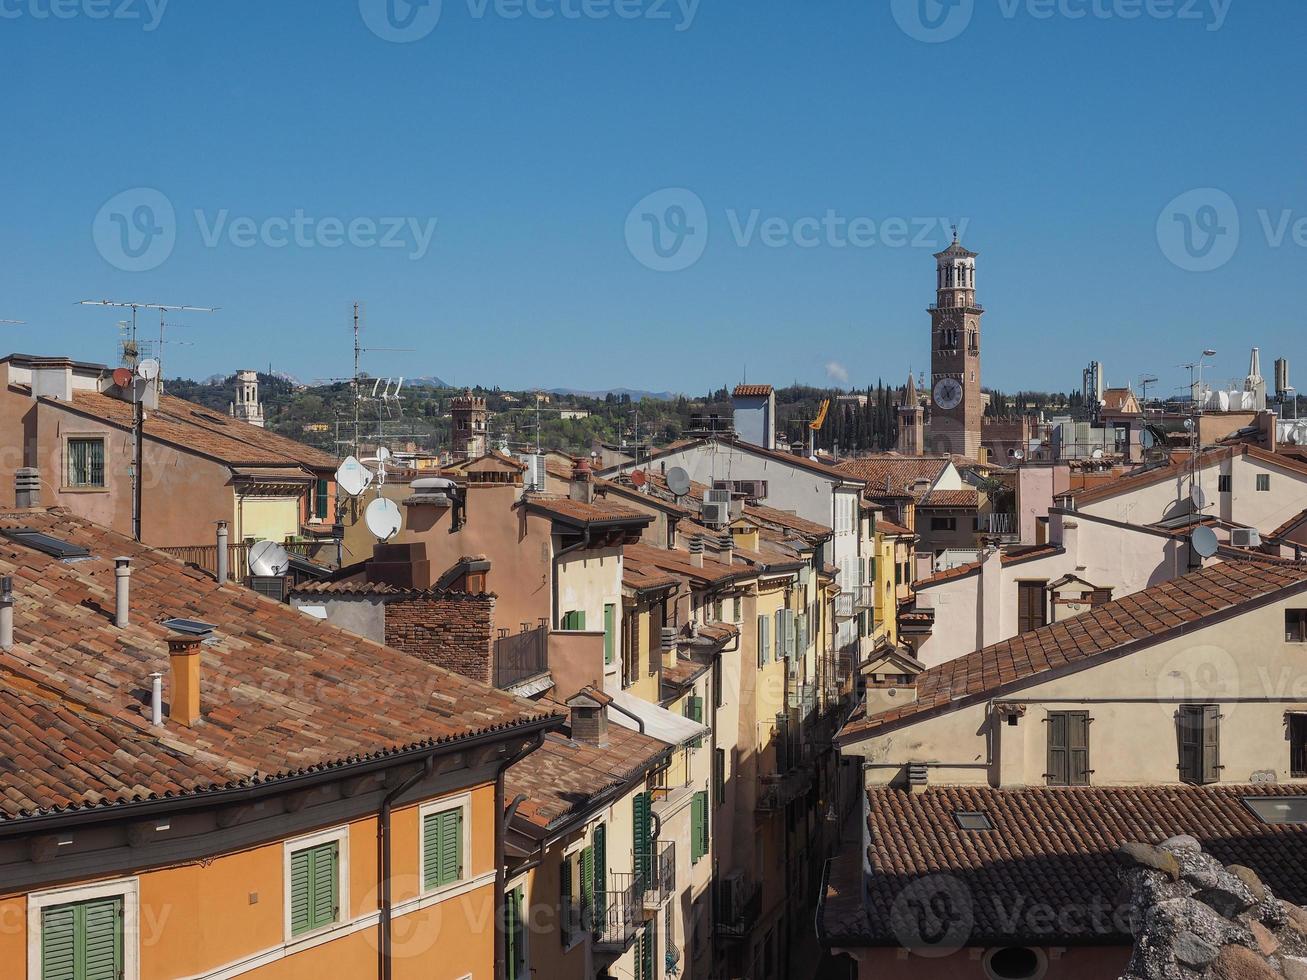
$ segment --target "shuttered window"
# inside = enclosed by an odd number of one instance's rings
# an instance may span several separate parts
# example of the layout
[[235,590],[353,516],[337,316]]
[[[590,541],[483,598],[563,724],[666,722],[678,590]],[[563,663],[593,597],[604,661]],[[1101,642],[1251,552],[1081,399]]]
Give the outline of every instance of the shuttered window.
[[1048,767],[1046,778],[1049,785],[1060,786],[1078,786],[1089,785],[1091,773],[1089,763],[1089,736],[1090,718],[1087,712],[1051,712],[1048,716]]
[[504,915],[505,955],[505,973],[508,980],[524,980],[528,979],[526,940],[523,916],[524,897],[522,887],[507,891],[505,896]]
[[565,612],[562,619],[562,631],[584,631],[586,627],[586,616],[584,611],[573,611]]
[[[724,805],[726,800],[726,750],[718,747],[714,752],[714,763],[713,774],[715,802],[718,807]],[[1307,720],[1307,716],[1303,717]]]
[[1292,714],[1287,716],[1287,720],[1290,748],[1290,774],[1292,778],[1307,778],[1307,714]]
[[1025,633],[1047,625],[1045,591],[1046,582],[1042,581],[1018,582],[1018,633]]
[[637,956],[638,980],[654,980],[654,970],[655,934],[653,926],[645,926],[639,933],[637,945]]
[[633,799],[633,839],[634,871],[636,876],[647,880],[651,867],[651,801],[648,793],[638,793]]
[[[704,710],[704,698],[691,695],[683,700],[683,716],[699,724],[703,724]],[[698,748],[702,746],[703,739],[701,735],[690,742],[691,748]]]
[[105,488],[105,447],[104,438],[94,438],[69,438],[67,442],[67,486],[75,488]]
[[616,634],[616,608],[614,604],[605,604],[603,610],[604,648],[604,663],[609,666],[614,662]]
[[460,881],[463,876],[463,807],[457,807],[449,810],[423,815],[423,863],[424,889],[431,890]]
[[298,936],[321,928],[337,921],[339,917],[339,843],[334,841],[293,852],[291,858],[291,936]]
[[695,794],[692,803],[692,833],[691,850],[692,864],[697,864],[708,852],[709,814],[709,797],[707,791],[700,791]]
[[41,913],[41,980],[121,980],[124,974],[123,921],[124,908],[121,896],[46,908]]
[[594,889],[595,893],[594,918],[596,932],[602,931],[606,919],[608,888],[607,882],[606,825],[600,824],[593,830],[592,843],[594,859]]
[[581,894],[581,921],[583,928],[588,928],[594,920],[595,898],[595,870],[594,849],[593,845],[582,850],[581,854],[579,875]]
[[320,479],[316,482],[314,497],[314,516],[319,520],[326,520],[328,516],[329,493],[329,481],[325,479]]
[[763,667],[768,663],[770,652],[770,620],[768,616],[762,615],[757,619],[758,645],[758,667]]
[[1206,784],[1218,782],[1220,778],[1219,737],[1220,708],[1215,705],[1182,705],[1178,714],[1179,768],[1180,779],[1187,783]]

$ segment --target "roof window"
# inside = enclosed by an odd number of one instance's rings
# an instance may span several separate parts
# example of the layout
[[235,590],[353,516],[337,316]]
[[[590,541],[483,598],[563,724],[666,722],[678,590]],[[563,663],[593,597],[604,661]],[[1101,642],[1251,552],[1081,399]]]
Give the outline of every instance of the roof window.
[[86,548],[29,528],[14,528],[10,529],[0,529],[0,534],[19,543],[61,560],[72,560],[90,558],[90,551]]
[[192,636],[206,636],[214,632],[215,626],[201,621],[182,618],[172,618],[164,621],[162,625],[176,632]]
[[959,829],[966,831],[986,831],[993,830],[994,826],[987,813],[979,811],[955,811],[954,817]]

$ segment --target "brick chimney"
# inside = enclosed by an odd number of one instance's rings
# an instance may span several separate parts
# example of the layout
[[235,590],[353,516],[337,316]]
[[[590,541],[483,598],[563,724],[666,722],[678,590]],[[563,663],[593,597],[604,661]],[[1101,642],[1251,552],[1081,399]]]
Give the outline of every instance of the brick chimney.
[[427,557],[426,543],[421,542],[405,543],[379,543],[374,546],[372,559],[367,563],[366,574],[369,583],[384,584],[403,589],[429,589],[433,584],[431,563]]
[[609,745],[608,733],[607,704],[611,702],[611,698],[588,685],[567,701],[572,740],[578,742],[604,749]]
[[582,459],[576,463],[569,489],[569,495],[571,499],[585,503],[592,503],[594,494],[593,474],[588,460]]
[[191,727],[201,720],[201,638],[188,636],[168,639],[171,668],[171,678],[169,716],[171,720],[179,724]]

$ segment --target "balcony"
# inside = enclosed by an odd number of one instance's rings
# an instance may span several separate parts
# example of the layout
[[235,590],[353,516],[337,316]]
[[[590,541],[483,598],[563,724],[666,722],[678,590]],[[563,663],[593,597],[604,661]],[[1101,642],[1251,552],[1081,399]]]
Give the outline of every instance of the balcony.
[[834,604],[834,613],[836,620],[849,620],[855,617],[855,595],[851,592],[845,591],[836,596]]
[[763,777],[763,784],[760,788],[755,807],[755,811],[760,814],[771,814],[782,810],[792,802],[805,794],[812,785],[813,775],[811,769],[796,769],[788,772],[768,775]]
[[633,943],[639,930],[646,922],[643,907],[645,887],[643,876],[623,873],[609,873],[609,890],[595,893],[595,913],[593,950],[597,958],[603,958],[610,962],[623,954]]
[[807,682],[792,685],[787,694],[787,706],[793,711],[797,711],[802,722],[812,715],[816,708],[817,698],[817,686],[815,682]]
[[854,595],[855,599],[854,603],[855,611],[861,611],[875,609],[875,585],[863,585],[857,587]]
[[655,841],[652,846],[651,865],[652,874],[646,885],[643,895],[643,910],[647,913],[658,913],[672,897],[676,889],[675,846],[673,841]]
[[739,876],[729,876],[722,881],[715,930],[719,937],[736,940],[746,938],[760,918],[762,894],[760,885],[746,880]]
[[510,690],[534,678],[548,673],[548,629],[543,621],[534,629],[523,628],[521,632],[511,635],[507,629],[501,629],[494,645],[494,682],[496,687],[502,690]]

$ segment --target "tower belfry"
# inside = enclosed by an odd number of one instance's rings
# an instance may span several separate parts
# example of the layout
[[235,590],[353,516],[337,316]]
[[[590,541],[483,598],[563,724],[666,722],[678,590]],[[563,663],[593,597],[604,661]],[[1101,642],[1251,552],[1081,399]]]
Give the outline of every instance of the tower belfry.
[[932,324],[929,447],[933,453],[962,455],[974,459],[980,459],[983,406],[980,377],[980,325],[984,310],[975,300],[977,253],[962,247],[956,228],[950,247],[935,255],[937,263],[937,297],[929,309]]
[[229,414],[233,417],[259,427],[264,427],[265,423],[263,408],[259,398],[259,385],[257,372],[250,370],[242,370],[237,373],[236,382],[236,400],[230,405]]

